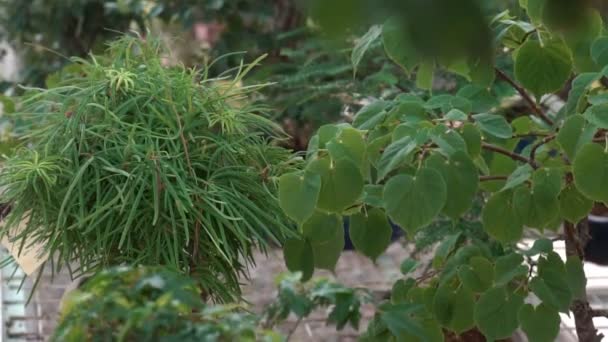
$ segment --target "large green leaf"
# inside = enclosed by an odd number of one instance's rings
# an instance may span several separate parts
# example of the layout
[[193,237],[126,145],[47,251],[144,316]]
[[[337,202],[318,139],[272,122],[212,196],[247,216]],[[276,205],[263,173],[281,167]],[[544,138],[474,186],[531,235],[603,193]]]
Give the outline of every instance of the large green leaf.
[[478,186],[479,178],[476,166],[465,152],[461,151],[456,151],[448,160],[437,154],[434,154],[426,160],[426,166],[439,172],[446,184],[447,188],[447,199],[443,211],[447,215],[452,218],[457,219],[469,209],[471,208]]
[[513,192],[510,190],[496,193],[488,200],[483,209],[482,216],[482,220],[485,230],[490,236],[499,241],[505,243],[512,243],[520,240],[523,234],[523,220],[516,209],[513,199]]
[[336,160],[343,158],[347,158],[357,165],[363,166],[363,164],[366,148],[365,141],[360,131],[353,128],[348,127],[342,129],[335,138],[328,142],[326,146],[332,158]]
[[384,212],[378,208],[373,208],[365,212],[351,216],[349,232],[351,240],[358,251],[374,260],[385,251],[391,241],[392,229]]
[[582,147],[575,158],[573,165],[573,173],[576,186],[580,192],[590,199],[595,201],[608,202],[608,154],[601,145],[590,143]]
[[439,173],[433,169],[423,168],[418,170],[414,177],[409,175],[401,174],[391,178],[385,185],[384,194],[384,205],[391,219],[409,232],[413,233],[418,229],[430,223],[440,212],[444,206],[447,196],[447,188],[445,182]]
[[568,184],[562,191],[559,196],[560,210],[561,216],[572,223],[576,223],[587,216],[593,207],[593,201],[584,196],[573,184]]
[[479,114],[473,115],[473,118],[480,129],[481,130],[490,135],[498,138],[507,139],[512,137],[512,128],[503,116],[494,114],[481,113]]
[[308,169],[320,175],[322,182],[317,204],[317,208],[327,211],[332,212],[340,213],[350,206],[356,203],[363,191],[364,181],[359,167],[350,160],[346,158],[335,160],[326,157],[315,160],[309,164]]
[[559,90],[569,78],[572,72],[572,57],[569,49],[561,40],[550,40],[541,45],[539,41],[533,40],[527,40],[519,49],[515,57],[515,63],[514,67],[516,79],[527,89],[528,89],[535,95],[539,97],[545,94]]
[[285,213],[296,222],[301,223],[308,219],[313,213],[316,205],[321,187],[321,177],[317,174],[305,171],[301,171],[282,175],[279,180],[279,204]]
[[414,67],[418,64],[418,60],[416,56],[416,50],[411,46],[410,39],[407,29],[404,27],[403,22],[400,17],[395,17],[386,21],[383,26],[382,34],[384,47],[387,54],[394,62],[403,68],[406,73],[411,72]]
[[473,292],[467,287],[459,286],[456,290],[446,283],[438,287],[433,302],[433,311],[437,320],[444,326],[459,334],[470,329],[475,325],[474,318],[474,310],[475,298]]
[[303,236],[307,238],[313,245],[315,244],[326,243],[334,238],[337,230],[342,229],[342,219],[340,215],[331,213],[322,212],[317,210],[308,220],[303,223],[301,229]]
[[528,271],[528,267],[523,264],[523,258],[521,254],[515,253],[511,253],[497,258],[494,267],[494,274],[495,278],[494,281],[497,286],[504,286],[508,284],[513,280],[519,277],[526,275]]
[[474,313],[475,321],[479,329],[487,339],[491,341],[510,337],[519,326],[517,314],[523,304],[523,298],[513,293],[508,293],[503,287],[495,287],[482,294],[476,304]]
[[320,241],[316,238],[310,242],[314,258],[314,265],[315,267],[328,270],[333,271],[343,250],[345,245],[343,225],[340,225],[334,228],[333,235],[327,240]]
[[566,119],[562,127],[559,131],[556,139],[564,151],[566,155],[570,160],[574,160],[576,154],[581,147],[591,141],[596,130],[592,125],[587,124],[582,115],[573,115]]
[[284,257],[288,270],[292,272],[302,272],[302,281],[305,281],[311,278],[314,271],[314,259],[312,247],[309,240],[292,238],[287,240],[284,244],[283,249]]
[[535,307],[530,304],[524,304],[519,311],[518,316],[521,327],[528,337],[529,341],[540,342],[551,342],[555,341],[559,333],[560,325],[561,320],[558,311],[545,304],[541,304],[535,308]]
[[538,261],[538,276],[532,279],[530,283],[530,288],[545,304],[550,305],[562,312],[568,313],[570,303],[573,297],[573,294],[568,281],[566,268],[563,261],[557,253],[553,252],[549,252],[546,257],[540,257]]

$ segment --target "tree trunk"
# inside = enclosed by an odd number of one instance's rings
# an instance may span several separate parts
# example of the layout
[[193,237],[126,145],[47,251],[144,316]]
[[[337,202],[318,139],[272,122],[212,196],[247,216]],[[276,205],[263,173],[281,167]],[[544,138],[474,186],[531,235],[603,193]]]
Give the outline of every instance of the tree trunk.
[[[570,309],[573,313],[575,322],[576,330],[580,342],[594,342],[602,340],[603,335],[598,333],[593,321],[593,312],[586,298],[586,290],[583,299],[585,300],[577,299],[571,304]],[[576,226],[568,221],[564,222],[564,231],[567,256],[575,256],[579,257],[581,261],[584,260],[584,248],[589,238],[587,220],[580,221]]]

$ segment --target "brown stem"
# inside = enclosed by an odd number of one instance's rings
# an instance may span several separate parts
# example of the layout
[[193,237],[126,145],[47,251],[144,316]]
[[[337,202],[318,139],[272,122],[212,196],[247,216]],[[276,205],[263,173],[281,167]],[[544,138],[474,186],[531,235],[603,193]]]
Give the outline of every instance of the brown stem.
[[497,175],[491,176],[480,176],[479,179],[480,182],[486,181],[501,180],[507,180],[508,178],[508,176],[502,175]]
[[536,153],[539,148],[543,145],[548,143],[556,138],[556,137],[557,136],[554,134],[547,136],[536,143],[532,146],[530,154],[530,158],[535,164],[536,162]]
[[507,156],[514,160],[523,162],[529,164],[535,168],[539,168],[535,161],[532,160],[514,152],[510,151],[498,146],[486,143],[482,143],[482,147],[487,150],[502,154]]
[[[587,300],[586,290],[581,299],[576,299],[571,303],[570,309],[574,316],[576,329],[579,341],[586,342],[602,341],[603,335],[598,333],[593,321],[594,313]],[[575,256],[583,260],[584,258],[584,246],[588,239],[588,229],[586,219],[575,225],[566,221],[564,223],[564,230],[566,249],[566,253],[568,257]]]
[[537,116],[543,120],[547,124],[552,127],[554,124],[553,120],[549,118],[546,114],[542,109],[532,98],[526,91],[522,86],[517,83],[501,70],[497,68],[495,68],[496,75],[501,79],[508,83],[516,90]]

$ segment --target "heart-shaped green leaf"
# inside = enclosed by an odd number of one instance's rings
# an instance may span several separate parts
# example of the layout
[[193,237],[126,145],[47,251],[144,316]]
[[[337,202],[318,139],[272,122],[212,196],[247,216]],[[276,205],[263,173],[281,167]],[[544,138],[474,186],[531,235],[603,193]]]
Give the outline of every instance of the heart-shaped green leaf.
[[484,257],[479,256],[475,256],[470,258],[468,265],[461,265],[458,270],[458,275],[462,283],[471,290],[478,293],[484,292],[492,286],[494,281],[494,265],[489,260]]
[[464,151],[456,151],[448,160],[435,153],[426,160],[426,166],[439,172],[446,183],[447,189],[447,199],[443,211],[447,215],[452,218],[457,219],[471,207],[478,188],[479,177],[476,166]]
[[601,66],[608,65],[608,37],[600,37],[595,40],[592,44],[591,49],[591,55],[593,59],[597,64]]
[[329,240],[321,241],[317,240],[311,241],[311,245],[314,257],[314,266],[318,268],[333,271],[344,248],[345,244],[343,227],[340,224],[334,231],[334,233]]
[[308,220],[304,222],[301,229],[302,231],[302,235],[308,239],[313,245],[315,244],[326,243],[334,238],[337,230],[342,229],[342,220],[341,216],[333,213],[328,213],[317,210]]
[[414,137],[406,136],[387,146],[382,155],[378,163],[378,179],[381,180],[385,178],[389,173],[397,168],[405,162],[418,145]]
[[391,241],[392,229],[384,212],[378,208],[372,208],[365,213],[361,213],[351,216],[349,232],[351,240],[358,251],[374,260],[385,251]]
[[479,114],[473,115],[473,118],[480,129],[490,135],[498,138],[507,139],[511,138],[513,133],[512,128],[503,116],[494,114],[481,113]]
[[282,175],[279,180],[279,203],[285,214],[300,224],[305,221],[313,214],[318,198],[321,187],[321,177],[317,174],[305,171],[301,171]]
[[593,201],[584,196],[573,184],[568,184],[562,191],[559,196],[560,212],[563,217],[570,222],[576,223],[587,216],[593,207]]
[[418,229],[430,223],[440,212],[444,206],[447,196],[447,188],[445,182],[439,173],[433,169],[423,168],[418,171],[414,177],[409,175],[401,174],[391,178],[385,185],[384,194],[384,206],[392,220],[409,232],[413,233]]
[[497,192],[488,200],[483,209],[482,216],[482,220],[484,228],[489,235],[495,239],[503,243],[511,243],[520,240],[523,234],[523,220],[516,209],[513,199],[513,194],[511,190]]
[[474,315],[477,326],[487,339],[491,341],[510,337],[519,325],[517,314],[523,303],[523,298],[515,294],[507,294],[507,291],[501,287],[494,287],[481,295],[476,303]]
[[474,318],[474,310],[475,298],[473,293],[469,288],[462,286],[454,290],[448,283],[444,283],[436,291],[433,303],[433,311],[438,321],[443,325],[448,327],[453,331],[459,334],[470,329],[475,325]]
[[301,280],[305,281],[311,278],[314,271],[314,259],[312,247],[309,240],[292,238],[287,240],[284,244],[283,249],[284,257],[288,270],[292,272],[301,272],[302,276]]
[[545,94],[559,90],[569,78],[571,74],[573,65],[571,53],[568,47],[560,40],[555,40],[545,41],[543,45],[538,41],[529,39],[519,48],[515,57],[514,69],[516,78],[525,88],[530,90],[533,94],[539,97]]
[[481,152],[481,142],[482,138],[479,130],[474,124],[467,122],[461,128],[460,132],[466,144],[468,153],[472,157],[478,156]]
[[366,149],[365,142],[361,134],[358,130],[348,127],[350,128],[343,128],[337,136],[326,144],[327,148],[332,158],[335,160],[347,158],[357,165],[362,165]]
[[564,121],[564,123],[557,136],[557,140],[569,159],[574,161],[576,154],[581,147],[591,141],[597,129],[591,125],[587,124],[582,115],[572,115]]
[[592,200],[608,203],[608,153],[603,149],[601,145],[591,143],[583,146],[577,154],[573,164],[573,173],[576,186],[581,193]]
[[559,333],[560,325],[561,320],[558,311],[544,304],[541,304],[535,308],[530,304],[524,304],[519,311],[518,316],[521,327],[528,337],[529,341],[540,342],[551,342],[555,341]]
[[348,207],[356,203],[363,191],[364,181],[361,173],[359,167],[350,160],[345,158],[337,160],[332,160],[326,157],[314,161],[309,164],[308,169],[313,172],[321,175],[321,188],[317,204],[317,208],[331,212],[340,213]]
[[388,56],[407,73],[411,72],[413,68],[417,65],[418,61],[416,57],[416,49],[413,48],[410,41],[407,29],[403,25],[399,17],[388,19],[384,24],[382,33],[384,48]]

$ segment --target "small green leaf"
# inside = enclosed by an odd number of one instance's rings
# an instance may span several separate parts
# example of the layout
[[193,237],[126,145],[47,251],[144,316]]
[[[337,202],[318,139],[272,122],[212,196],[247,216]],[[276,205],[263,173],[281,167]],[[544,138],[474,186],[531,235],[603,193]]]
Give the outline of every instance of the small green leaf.
[[510,174],[504,186],[501,191],[502,191],[514,188],[524,183],[530,179],[534,170],[529,164],[523,164],[518,167],[514,172]]
[[571,115],[579,113],[586,107],[586,95],[591,84],[602,76],[598,73],[592,72],[590,73],[583,73],[575,77],[568,95],[568,99],[566,103],[565,109],[567,115]]
[[546,304],[550,305],[562,312],[567,313],[573,296],[567,276],[567,272],[564,263],[558,254],[554,252],[549,252],[546,257],[540,257],[538,261],[538,276],[532,279],[529,285],[530,289]]
[[469,99],[472,104],[472,111],[477,113],[490,111],[492,108],[496,107],[499,103],[495,96],[492,95],[487,88],[477,85],[467,85],[459,89],[456,95]]
[[431,62],[424,62],[419,65],[416,75],[416,86],[422,89],[429,90],[432,88],[435,68],[435,64]]
[[392,228],[389,223],[384,212],[378,208],[372,208],[365,213],[361,213],[351,216],[350,226],[349,231],[350,237],[356,249],[363,254],[374,260],[385,251],[390,244],[392,233]]
[[417,260],[409,258],[403,261],[400,265],[400,270],[403,275],[406,275],[414,270],[418,267],[420,263]]
[[577,223],[588,215],[593,207],[593,201],[584,196],[573,184],[568,184],[562,191],[559,196],[560,210],[561,215],[567,220],[572,223]]
[[382,32],[382,27],[378,25],[373,25],[368,31],[365,35],[358,39],[353,49],[351,56],[351,61],[353,68],[353,73],[356,74],[358,66],[362,59],[364,55],[369,49],[372,45],[380,36]]
[[484,257],[478,256],[473,256],[469,261],[468,265],[462,265],[458,271],[458,275],[462,283],[471,290],[478,293],[484,292],[492,286],[494,282],[494,265],[489,260]]
[[582,115],[573,115],[566,119],[562,127],[559,131],[556,139],[564,151],[567,157],[572,161],[582,146],[592,141],[594,135],[596,131],[595,127],[588,125]]
[[474,124],[467,122],[461,128],[460,132],[466,144],[469,155],[474,158],[480,155],[481,151],[481,142],[482,138],[479,130]]
[[551,240],[547,239],[539,239],[534,242],[534,243],[532,247],[528,250],[522,253],[528,256],[534,256],[543,253],[548,253],[552,251],[553,251],[553,243]]
[[317,174],[305,171],[291,173],[282,175],[279,180],[279,203],[285,214],[300,224],[305,221],[313,214],[318,198],[321,187],[321,177]]
[[586,278],[582,261],[576,256],[569,256],[565,264],[567,279],[572,294],[575,299],[585,299],[586,293],[587,278]]
[[378,179],[381,180],[385,178],[390,172],[396,169],[406,162],[408,158],[418,145],[418,144],[414,138],[410,136],[406,136],[387,146],[382,155],[378,163],[377,170],[378,168]]
[[573,66],[571,53],[568,47],[560,40],[555,40],[545,41],[542,46],[539,41],[533,40],[527,40],[517,51],[514,65],[515,77],[525,88],[529,90],[538,97],[559,90],[565,83],[571,75]]
[[305,281],[311,278],[314,271],[314,258],[311,244],[308,240],[292,238],[287,240],[284,244],[283,249],[284,257],[288,270],[292,272],[302,272],[302,281]]
[[448,160],[437,154],[431,155],[426,161],[426,166],[435,170],[440,173],[446,184],[447,188],[447,200],[442,212],[455,220],[471,208],[478,188],[479,178],[476,166],[466,153],[462,151],[456,151]]
[[384,206],[392,220],[398,224],[408,232],[413,233],[418,229],[429,224],[437,216],[444,206],[447,195],[446,185],[441,175],[432,169],[424,168],[417,171],[415,178],[409,175],[401,174],[391,178],[385,185],[384,194]]
[[439,151],[446,156],[450,156],[459,151],[467,153],[466,144],[463,138],[454,130],[442,124],[439,124],[432,129],[431,134],[432,141],[439,146]]
[[462,111],[459,109],[452,109],[442,118],[449,121],[466,121],[468,118],[467,114]]
[[386,110],[390,103],[387,101],[383,101],[379,100],[366,105],[357,112],[354,118],[352,125],[357,128],[363,130],[368,130],[373,128],[384,121],[388,114]]
[[474,313],[475,321],[479,329],[489,341],[511,337],[514,332],[519,326],[517,314],[523,304],[523,298],[514,294],[508,294],[503,287],[494,287],[481,295],[475,306]]
[[589,123],[598,128],[608,129],[608,103],[603,103],[596,105],[592,106],[584,113],[584,117],[586,118]]
[[592,200],[608,203],[608,177],[605,176],[608,174],[608,153],[603,149],[601,145],[591,143],[583,146],[577,154],[573,164],[573,173],[576,186],[581,193]]
[[558,311],[544,304],[541,304],[535,308],[530,304],[524,304],[519,311],[518,316],[521,327],[528,337],[529,341],[540,342],[551,342],[555,341],[559,333],[560,325],[561,320]]
[[317,208],[327,211],[332,212],[340,213],[348,207],[356,203],[363,191],[364,181],[359,167],[348,159],[331,160],[328,158],[322,158],[314,161],[309,164],[308,169],[320,175],[322,180],[321,187],[317,204]]
[[503,116],[492,114],[483,113],[479,114],[473,115],[473,118],[480,129],[485,132],[493,136],[498,138],[507,139],[512,137],[512,128]]
[[608,37],[600,37],[595,40],[592,44],[591,49],[591,55],[593,59],[598,65],[603,66],[608,65]]
[[383,185],[367,184],[364,186],[363,203],[368,205],[376,207],[381,207],[383,199]]
[[499,257],[496,261],[494,268],[495,282],[497,286],[505,286],[514,279],[527,274],[528,270],[527,266],[523,265],[523,257],[519,254],[515,253],[511,253],[504,256]]
[[495,239],[503,243],[512,243],[520,240],[523,234],[523,221],[515,208],[515,204],[513,201],[513,193],[509,190],[496,193],[488,200],[482,212],[482,220],[484,228],[489,235]]

